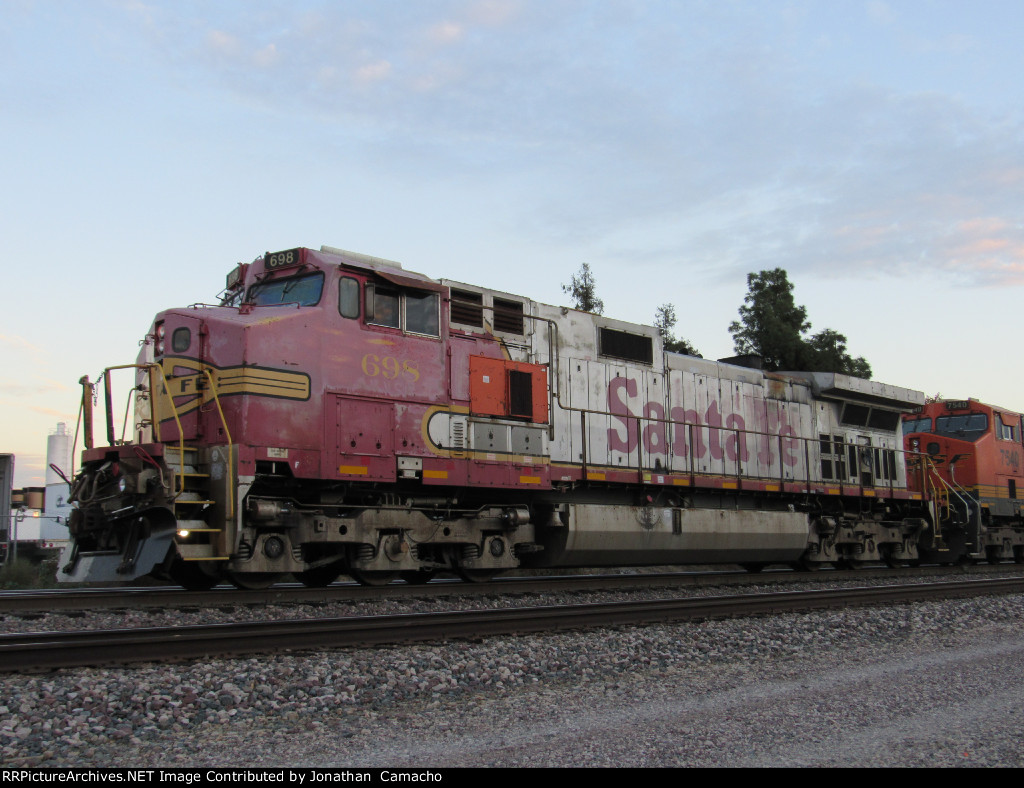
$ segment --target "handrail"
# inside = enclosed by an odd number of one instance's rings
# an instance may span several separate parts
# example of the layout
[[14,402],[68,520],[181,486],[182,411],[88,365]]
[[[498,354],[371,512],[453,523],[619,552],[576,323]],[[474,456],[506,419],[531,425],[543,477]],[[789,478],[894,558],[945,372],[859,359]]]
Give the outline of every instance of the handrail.
[[[170,390],[168,378],[161,364],[153,362],[148,363],[119,365],[105,368],[103,375],[105,386],[106,417],[108,437],[113,434],[113,426],[112,401],[110,383],[110,372],[123,369],[142,369],[146,371],[150,381],[150,402],[152,423],[157,441],[162,443],[159,426],[160,420],[157,410],[156,388],[154,384],[154,373],[158,371],[161,377],[165,392]],[[172,396],[168,393],[167,399],[178,430],[178,445],[179,459],[177,473],[178,481],[176,490],[172,490],[172,499],[185,488],[185,455],[184,434],[179,413]],[[221,405],[215,379],[210,369],[204,366],[201,371],[209,382],[211,390],[227,439],[229,473],[233,472],[233,462],[232,437]],[[233,519],[235,507],[233,488],[228,484],[228,519]],[[91,447],[91,414],[88,422],[87,447]],[[86,376],[82,381],[84,391],[92,389]],[[138,391],[137,386],[131,391]]]
[[[925,456],[928,483],[930,488],[935,491],[935,501],[944,501],[948,507],[950,495],[957,498],[964,507],[965,515],[969,515],[971,510],[969,494],[965,489],[955,482],[951,483],[942,478],[930,457]],[[937,480],[938,485],[934,484]]]
[[[603,465],[591,459],[587,437],[589,416],[620,420],[625,430],[628,449],[617,450],[627,457],[627,465],[610,466],[615,469],[646,473],[689,476],[691,486],[700,472],[696,466],[704,453],[698,454],[698,445],[710,450],[711,440],[716,440],[720,454],[709,456],[709,462],[721,463],[721,472],[709,471],[707,475],[729,477],[739,481],[770,481],[787,484],[838,486],[844,493],[853,488],[887,490],[890,495],[909,490],[909,465],[905,460],[902,464],[905,476],[902,485],[894,467],[890,464],[888,476],[882,477],[873,470],[874,484],[865,486],[861,481],[851,482],[849,478],[818,478],[812,465],[813,446],[821,441],[819,437],[793,435],[752,428],[706,424],[685,419],[677,420],[668,417],[615,413],[584,408],[572,408],[580,414],[581,454],[580,463],[585,477],[588,468]],[[658,470],[643,463],[658,452],[645,447],[643,434],[648,425],[660,425],[665,432],[668,461],[664,468]],[[859,446],[844,441],[840,445],[844,462],[846,449],[852,446],[873,451],[869,455],[874,469],[874,451],[891,452],[894,456],[918,454],[910,450],[880,446]],[[687,444],[682,453],[675,453],[672,434],[668,430],[685,432]],[[745,475],[744,470],[747,462],[758,462],[769,474]],[[773,456],[766,462],[757,460],[756,454],[761,446],[748,444],[751,440],[763,445]],[[729,438],[735,438],[734,446],[725,445]],[[748,456],[744,457],[740,446],[746,446]],[[637,455],[636,464],[632,464],[634,451]],[[787,454],[792,464],[783,461]]]
[[[118,365],[105,368],[103,374],[105,390],[107,433],[110,438],[113,434],[113,420],[110,383],[110,372],[125,369],[145,369],[150,379],[151,415],[157,439],[160,442],[159,423],[155,393],[155,388],[152,383],[154,369],[159,370],[165,390],[169,391],[169,382],[162,366],[154,362],[147,363]],[[167,398],[171,406],[171,411],[178,429],[179,457],[178,478],[178,485],[176,490],[172,490],[172,498],[176,498],[179,493],[184,490],[185,485],[184,474],[184,458],[185,452],[183,430],[177,408],[174,403],[173,398],[168,394]],[[87,435],[87,447],[92,447],[91,414],[88,419],[89,427]],[[90,385],[87,377],[82,379],[83,387]],[[111,438],[111,446],[115,442]]]
[[[228,460],[228,475],[229,479],[233,477],[234,471],[233,461],[232,440],[229,428],[221,406],[215,380],[211,371],[208,367],[203,367],[202,371],[209,381],[218,412],[224,429],[227,440]],[[227,520],[234,520],[234,497],[233,484],[229,482],[227,485],[228,495],[228,505]]]

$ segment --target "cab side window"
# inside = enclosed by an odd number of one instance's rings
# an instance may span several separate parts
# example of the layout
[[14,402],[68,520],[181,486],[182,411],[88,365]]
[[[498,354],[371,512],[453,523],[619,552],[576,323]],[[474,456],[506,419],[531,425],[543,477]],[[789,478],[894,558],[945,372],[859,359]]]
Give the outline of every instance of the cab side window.
[[998,438],[1004,440],[1017,441],[1017,427],[1013,422],[1007,423],[1004,420],[1003,415],[997,413]]
[[440,299],[438,293],[405,289],[401,290],[369,282],[365,287],[365,304],[366,322],[369,324],[401,329],[407,332],[434,337],[440,336]]
[[374,285],[368,284],[366,288],[366,319],[368,323],[395,328],[401,328],[399,316],[399,292]]
[[415,292],[410,291],[404,294],[405,299],[406,319],[405,326],[407,331],[432,336],[439,336],[439,297],[437,293]]
[[358,318],[360,313],[359,298],[359,281],[350,277],[344,277],[340,280],[339,289],[339,311],[342,316],[346,318],[353,319]]

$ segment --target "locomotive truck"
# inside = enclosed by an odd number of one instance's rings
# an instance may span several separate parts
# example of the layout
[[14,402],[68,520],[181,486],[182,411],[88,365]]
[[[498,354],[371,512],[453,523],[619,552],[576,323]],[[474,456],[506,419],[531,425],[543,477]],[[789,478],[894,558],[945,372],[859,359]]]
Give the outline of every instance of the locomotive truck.
[[[477,582],[517,568],[629,566],[724,562],[756,569],[773,562],[805,565],[916,562],[936,542],[923,483],[909,485],[900,414],[925,403],[918,391],[832,373],[777,373],[665,351],[659,330],[462,282],[432,279],[378,258],[323,246],[269,253],[231,270],[219,304],[167,310],[156,315],[135,364],[109,368],[96,382],[82,378],[85,447],[72,491],[71,541],[57,573],[62,581],[121,582],[152,574],[198,589],[227,579],[241,587],[263,587],[291,574],[308,585],[324,585],[344,573],[365,584],[424,581],[440,570]],[[134,418],[116,433],[112,380],[116,373],[134,376]],[[106,405],[106,444],[92,441],[92,402],[101,396]]]

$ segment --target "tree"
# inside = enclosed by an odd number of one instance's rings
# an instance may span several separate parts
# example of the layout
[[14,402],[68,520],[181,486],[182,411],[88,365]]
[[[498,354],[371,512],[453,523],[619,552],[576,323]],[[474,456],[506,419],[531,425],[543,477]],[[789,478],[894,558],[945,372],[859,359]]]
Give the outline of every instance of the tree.
[[672,331],[677,321],[674,305],[665,303],[657,308],[654,326],[658,328],[662,338],[664,350],[701,357],[699,351],[684,339],[676,339]]
[[846,350],[847,337],[831,329],[825,329],[810,338],[807,342],[811,365],[807,368],[812,371],[823,371],[838,372],[869,380],[871,376],[871,367],[863,357],[852,358]]
[[863,357],[852,358],[847,351],[847,337],[831,329],[825,329],[806,339],[804,335],[811,327],[804,307],[796,305],[792,294],[793,288],[784,269],[776,269],[748,275],[748,293],[739,311],[741,320],[732,322],[728,330],[733,334],[735,351],[739,354],[751,354],[761,356],[765,370],[797,370],[842,373],[870,380],[871,367]]
[[596,296],[596,284],[588,263],[583,263],[578,274],[572,276],[570,285],[562,285],[563,292],[572,294],[575,309],[602,315],[604,307],[603,301]]
[[810,327],[804,308],[796,305],[792,294],[793,286],[789,281],[785,270],[778,268],[769,271],[747,274],[748,290],[744,305],[739,308],[741,320],[730,323],[729,330],[733,336],[735,352],[740,355],[756,355],[761,357],[766,370],[801,369],[804,346],[802,335]]

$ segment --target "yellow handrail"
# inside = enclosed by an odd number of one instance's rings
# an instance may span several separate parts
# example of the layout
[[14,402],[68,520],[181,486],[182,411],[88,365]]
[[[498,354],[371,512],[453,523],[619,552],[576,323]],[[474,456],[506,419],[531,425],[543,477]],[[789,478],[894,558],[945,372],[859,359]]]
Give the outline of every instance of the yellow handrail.
[[204,367],[203,371],[210,383],[211,389],[225,433],[227,439],[228,461],[228,473],[229,483],[227,484],[228,498],[228,509],[227,518],[232,521],[234,517],[234,504],[233,485],[231,482],[234,473],[233,462],[232,439],[220,402],[215,380],[209,368]]
[[[155,392],[155,387],[152,382],[152,373],[154,368],[159,370],[165,390],[169,391],[169,383],[166,375],[161,365],[153,362],[141,364],[130,364],[107,367],[103,373],[108,376],[111,371],[123,369],[146,369],[150,379],[150,396],[152,421],[156,435],[157,440],[161,442],[158,423],[157,404]],[[179,466],[178,470],[179,482],[177,491],[172,489],[172,498],[176,498],[179,493],[184,490],[185,485],[184,474],[184,451],[185,453],[183,430],[177,409],[169,393],[167,398],[171,406],[171,410],[178,428],[179,440]]]
[[[948,510],[951,506],[951,497],[954,496],[963,504],[965,515],[969,517],[971,510],[969,492],[958,484],[948,482],[940,476],[931,458],[925,457],[926,467],[926,480],[937,506],[945,506]],[[939,512],[937,508],[936,513],[936,527],[939,522]],[[941,532],[937,529],[936,533],[940,536]]]
[[[165,391],[169,392],[170,388],[169,381],[161,364],[150,362],[150,363],[118,365],[105,368],[104,372],[109,386],[109,373],[116,370],[129,369],[146,369],[150,384],[151,422],[157,442],[162,442],[154,371],[158,371],[162,380]],[[178,430],[178,448],[179,454],[177,491],[172,490],[172,498],[176,498],[178,493],[185,488],[185,457],[184,433],[178,411],[172,396],[168,393],[166,398]],[[233,454],[231,434],[221,405],[215,379],[210,369],[203,366],[202,371],[210,385],[212,394],[227,438],[228,460],[229,473],[233,473]],[[228,484],[228,519],[234,519],[234,500],[233,485]],[[83,384],[88,380],[84,377]]]

